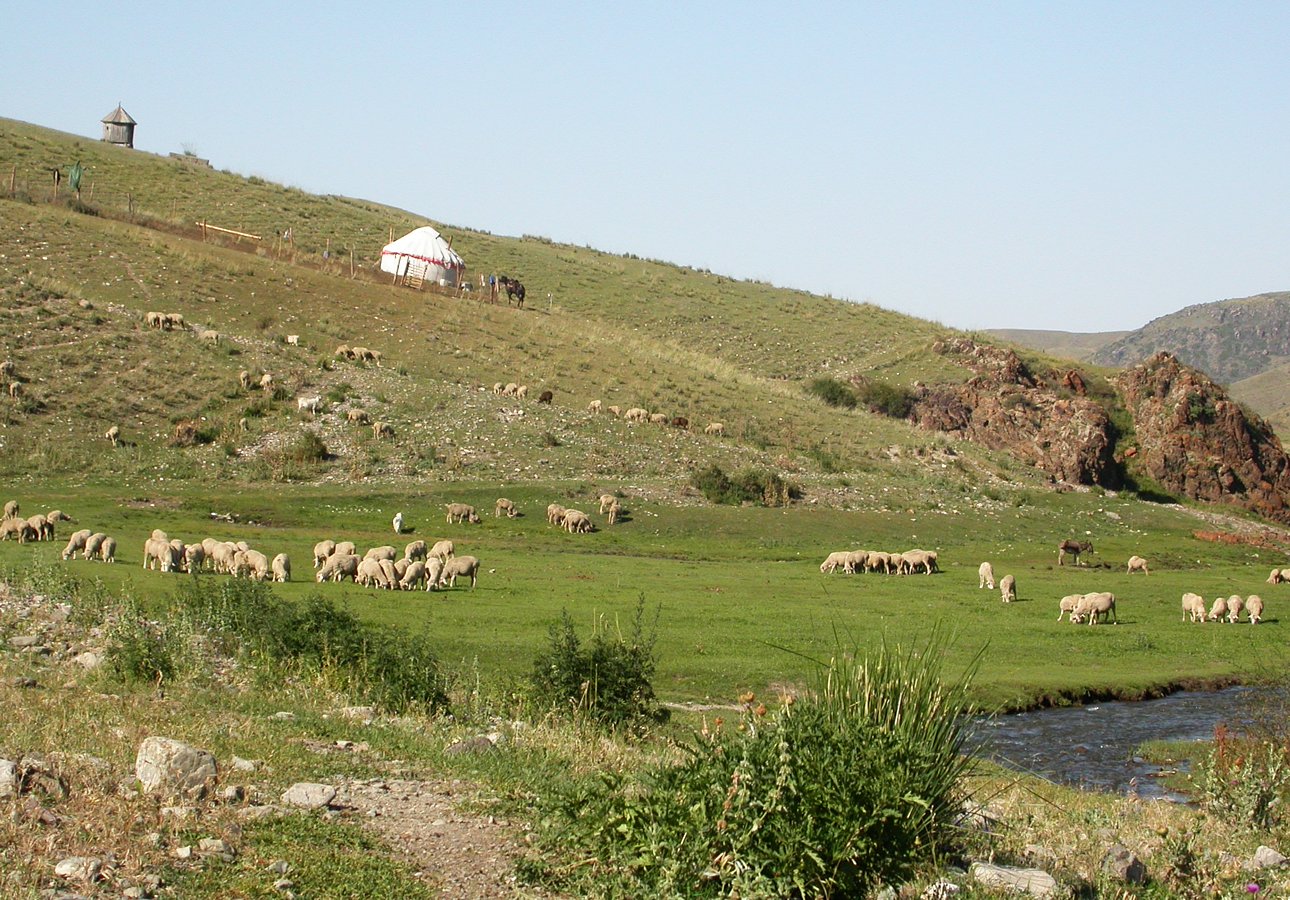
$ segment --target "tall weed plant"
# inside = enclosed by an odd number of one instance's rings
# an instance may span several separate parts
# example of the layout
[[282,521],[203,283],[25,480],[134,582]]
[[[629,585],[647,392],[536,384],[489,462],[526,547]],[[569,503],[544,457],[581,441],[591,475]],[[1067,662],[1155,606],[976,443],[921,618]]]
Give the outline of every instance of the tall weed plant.
[[722,724],[695,737],[682,764],[655,769],[636,784],[612,775],[594,785],[578,784],[561,796],[544,822],[554,841],[575,842],[577,855],[598,860],[602,866],[591,873],[598,891],[642,896],[859,897],[878,883],[902,882],[918,867],[949,848],[962,807],[962,786],[973,762],[964,752],[968,723],[968,692],[977,664],[957,680],[944,681],[941,662],[947,641],[938,633],[910,650],[886,646],[860,663],[841,656],[819,666],[811,691],[771,712],[748,695],[741,721],[731,730]]

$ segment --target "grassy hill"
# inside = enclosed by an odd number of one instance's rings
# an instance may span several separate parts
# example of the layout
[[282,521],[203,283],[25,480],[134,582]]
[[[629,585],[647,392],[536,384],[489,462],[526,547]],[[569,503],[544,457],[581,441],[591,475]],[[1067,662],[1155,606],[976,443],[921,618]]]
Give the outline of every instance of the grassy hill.
[[1128,336],[1130,331],[1117,331],[1086,333],[1035,329],[991,329],[986,332],[999,339],[1060,357],[1077,360],[1087,360],[1098,350],[1108,344]]

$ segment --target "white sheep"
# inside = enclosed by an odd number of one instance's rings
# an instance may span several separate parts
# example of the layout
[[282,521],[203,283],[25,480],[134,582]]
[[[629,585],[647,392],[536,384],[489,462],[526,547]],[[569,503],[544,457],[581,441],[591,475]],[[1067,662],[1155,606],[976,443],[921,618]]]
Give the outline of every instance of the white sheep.
[[602,514],[606,513],[610,505],[611,505],[617,500],[614,494],[605,493],[599,496],[599,512]]
[[281,583],[289,582],[291,579],[291,566],[289,558],[285,553],[279,553],[271,560],[271,570],[273,581]]
[[574,509],[570,509],[565,512],[563,524],[569,533],[589,533],[593,531],[594,526],[589,516],[584,512]]
[[429,592],[437,589],[440,575],[445,564],[444,560],[433,557],[426,559],[425,578],[425,590]]
[[1228,600],[1228,612],[1227,621],[1230,623],[1235,623],[1239,621],[1240,613],[1244,604],[1242,598],[1238,595],[1232,595]]
[[1016,579],[1012,574],[1006,574],[999,583],[1003,603],[1010,603],[1016,599]]
[[426,565],[423,561],[417,560],[415,561],[410,561],[399,578],[399,585],[402,590],[413,590],[420,586],[425,580]]
[[1126,574],[1130,574],[1141,571],[1144,575],[1149,575],[1147,559],[1133,554],[1129,559],[1127,565],[1127,570]]
[[1072,622],[1077,616],[1081,620],[1087,616],[1090,627],[1097,624],[1099,620],[1106,621],[1109,615],[1111,621],[1118,624],[1118,619],[1116,615],[1116,601],[1114,595],[1109,592],[1096,592],[1083,595],[1072,614]]
[[501,382],[494,383],[492,391],[494,395],[502,395],[504,386],[502,382]]
[[317,569],[323,565],[326,561],[336,550],[336,542],[328,539],[319,542],[314,545],[313,552],[314,568]]
[[446,506],[447,513],[446,518],[447,523],[451,524],[456,523],[465,523],[478,524],[480,519],[474,507],[467,504],[459,503],[453,503]]
[[450,540],[440,540],[433,544],[428,553],[428,558],[434,558],[445,562],[455,554],[454,542]]
[[267,392],[272,391],[274,380],[272,373],[264,372],[259,381],[259,385],[262,391]]
[[395,547],[388,545],[370,548],[364,556],[364,559],[387,560],[392,561],[397,558],[397,552]]
[[286,335],[286,345],[293,346],[299,346],[300,336],[297,334],[290,334]]
[[473,556],[461,556],[448,560],[444,565],[438,579],[438,584],[441,588],[446,582],[449,588],[455,587],[455,582],[458,576],[469,576],[471,580],[471,589],[476,588],[478,570],[480,564],[478,559]]
[[1254,625],[1259,623],[1262,619],[1264,608],[1264,601],[1257,595],[1251,595],[1246,598],[1245,605],[1248,614],[1250,624]]
[[392,520],[392,525],[393,529],[396,534],[402,534],[403,532],[404,517],[402,512],[397,512]]
[[9,500],[4,504],[3,513],[3,520],[17,518],[20,512],[20,505],[18,501],[14,500]]
[[109,428],[105,434],[105,438],[111,443],[113,447],[117,447],[120,442],[121,431],[118,425],[114,425]]
[[346,414],[347,419],[350,423],[364,426],[372,424],[369,414],[365,411],[361,409],[349,409]]
[[562,525],[564,516],[566,512],[566,508],[558,503],[550,503],[547,509],[547,520],[549,524],[556,525]]
[[643,422],[647,420],[649,416],[648,411],[642,408],[630,408],[624,413],[623,417],[626,421],[633,422]]
[[834,572],[840,568],[845,568],[849,551],[834,551],[829,554],[820,566],[820,572],[823,574],[829,574]]
[[115,562],[115,553],[117,545],[116,539],[110,536],[105,536],[101,542],[99,548],[99,557],[103,562],[111,564]]
[[1222,597],[1217,597],[1208,613],[1208,621],[1216,621],[1226,617],[1228,610],[1228,602],[1226,598]]
[[994,574],[991,563],[987,562],[981,562],[978,570],[979,580],[979,589],[987,588],[993,590],[995,586]]
[[378,421],[373,423],[373,436],[377,439],[394,437],[394,429],[389,423]]
[[331,555],[322,566],[316,575],[316,582],[322,583],[328,580],[338,582],[346,578],[354,580],[360,561],[358,557],[352,554],[342,554],[338,552]]
[[368,587],[380,587],[389,588],[389,583],[379,561],[371,558],[360,561],[354,580],[357,584]]
[[184,566],[185,570],[191,573],[196,573],[200,571],[203,566],[206,554],[204,543],[186,545],[184,552]]
[[263,553],[256,550],[248,549],[240,552],[242,560],[238,570],[246,572],[248,577],[255,581],[264,582],[270,577],[270,559]]
[[356,555],[356,546],[354,542],[348,541],[342,541],[336,543],[333,553],[341,555]]
[[1183,593],[1181,603],[1184,623],[1189,617],[1193,623],[1203,623],[1206,619],[1206,606],[1203,597],[1194,593]]
[[507,498],[498,498],[495,504],[495,517],[501,516],[504,512],[508,518],[514,518],[519,514],[513,501]]
[[92,535],[91,529],[83,529],[74,533],[69,537],[68,542],[62,554],[62,559],[67,560],[73,558],[78,550],[83,550],[87,539]]
[[238,379],[242,390],[247,391],[251,390],[252,380],[250,372],[246,370],[240,370],[238,374]]
[[524,399],[528,396],[529,389],[527,385],[521,385],[515,389],[515,395],[517,399]]
[[301,397],[297,398],[298,411],[306,411],[315,416],[320,410],[323,400],[322,396],[311,396],[307,397]]
[[602,407],[602,401],[598,399],[590,401],[587,407],[588,411],[594,414],[600,414]]
[[653,424],[664,425],[668,423],[668,416],[664,413],[655,412],[648,416],[648,421]]
[[607,512],[607,525],[615,525],[622,514],[622,507],[616,498],[611,504]]
[[618,405],[610,405],[606,408],[613,416],[617,417],[621,416],[621,407]]
[[82,558],[88,560],[98,555],[100,552],[103,541],[109,536],[100,532],[95,532],[87,538],[84,545]]
[[509,382],[503,387],[502,394],[505,396],[514,396],[519,387],[520,386],[513,382]]
[[713,422],[704,427],[704,435],[723,436],[725,432],[725,427],[723,423],[719,422]]
[[1059,615],[1057,621],[1060,622],[1064,616],[1069,616],[1074,622],[1074,615],[1079,602],[1083,598],[1083,594],[1074,594],[1063,597],[1059,602]]

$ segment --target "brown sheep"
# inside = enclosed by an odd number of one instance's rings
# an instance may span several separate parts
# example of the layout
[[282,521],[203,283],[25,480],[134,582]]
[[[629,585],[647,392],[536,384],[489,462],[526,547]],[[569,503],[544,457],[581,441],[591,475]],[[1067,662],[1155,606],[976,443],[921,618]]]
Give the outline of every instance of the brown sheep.
[[543,390],[539,396],[537,401],[538,403],[551,404],[553,401],[553,392],[550,390]]

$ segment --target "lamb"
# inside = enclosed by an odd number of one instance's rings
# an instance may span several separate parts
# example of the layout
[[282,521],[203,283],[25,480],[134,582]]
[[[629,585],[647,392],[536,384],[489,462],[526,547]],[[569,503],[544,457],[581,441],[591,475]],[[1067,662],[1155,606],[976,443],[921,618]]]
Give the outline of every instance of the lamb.
[[724,423],[719,422],[714,422],[707,425],[704,429],[704,435],[723,436],[725,431]]
[[119,446],[121,433],[119,426],[114,425],[109,428],[105,434],[105,438],[110,441],[113,447]]
[[608,509],[607,516],[607,524],[612,526],[616,524],[622,512],[622,508],[617,499],[615,499]]
[[87,539],[92,535],[91,529],[83,529],[74,533],[69,537],[68,542],[61,556],[64,561],[73,558],[78,550],[83,550]]
[[1238,595],[1232,595],[1228,600],[1228,615],[1227,619],[1229,623],[1235,623],[1239,621],[1240,614],[1243,604],[1242,598]]
[[346,412],[347,419],[350,423],[365,426],[371,424],[370,416],[366,411],[359,409],[351,409]]
[[594,414],[600,414],[602,407],[602,401],[598,399],[594,399],[588,405],[587,410]]
[[1145,559],[1136,555],[1134,555],[1129,558],[1127,565],[1127,570],[1126,574],[1130,574],[1139,571],[1145,575],[1149,575],[1148,564]]
[[610,505],[616,501],[615,495],[606,493],[599,496],[599,512],[602,514],[606,513]]
[[395,514],[392,520],[392,526],[396,534],[402,534],[403,531],[404,517],[401,511]]
[[621,416],[622,412],[620,405],[611,405],[607,407],[607,408],[610,413],[616,417]]
[[279,553],[271,560],[271,565],[272,581],[280,583],[290,582],[291,578],[291,567],[289,557],[284,553]]
[[1119,624],[1116,615],[1116,603],[1114,595],[1109,592],[1098,592],[1084,595],[1076,607],[1072,615],[1082,618],[1087,616],[1090,626],[1097,624],[1100,618],[1104,622],[1109,615],[1112,622]]
[[116,539],[110,536],[105,536],[101,542],[99,548],[99,557],[103,562],[111,564],[115,562],[115,553],[117,545]]
[[421,540],[416,540],[406,544],[404,557],[409,560],[424,560],[427,555],[427,546],[425,541]]
[[243,391],[250,391],[252,381],[250,372],[246,370],[240,370],[238,374],[238,378],[240,386]]
[[1264,608],[1264,601],[1257,595],[1249,595],[1245,601],[1245,605],[1249,618],[1250,624],[1254,625],[1259,623],[1262,619]]
[[663,413],[654,413],[649,415],[648,419],[651,424],[665,425],[668,421],[667,415]]
[[988,561],[981,563],[978,570],[979,580],[979,589],[987,588],[993,590],[995,586],[994,575],[992,566]]
[[313,396],[309,397],[301,397],[297,398],[298,411],[307,411],[312,415],[316,415],[321,407],[323,399],[321,396]]
[[272,391],[274,379],[271,373],[265,372],[261,377],[259,383],[261,390],[265,392]]
[[1218,596],[1208,613],[1208,621],[1216,621],[1226,617],[1228,610],[1228,603],[1226,598]]
[[1016,581],[1013,575],[1009,574],[1004,576],[1000,582],[1001,597],[1003,603],[1010,603],[1016,599]]
[[521,385],[516,388],[515,395],[516,398],[522,400],[526,398],[529,390],[527,385]]
[[1083,594],[1072,594],[1062,598],[1059,602],[1059,615],[1057,620],[1059,623],[1064,615],[1069,616],[1072,622],[1074,622],[1075,611],[1079,603],[1083,598]]
[[414,590],[425,581],[426,564],[420,560],[410,562],[403,572],[399,580],[399,587],[404,590]]
[[438,559],[444,562],[453,557],[455,552],[454,543],[450,540],[440,540],[433,545],[428,552],[428,558]]
[[457,523],[463,523],[478,524],[480,519],[474,507],[467,504],[456,503],[446,505],[447,512],[446,519],[448,524]]
[[848,551],[834,551],[829,554],[820,566],[820,570],[822,574],[829,574],[834,572],[840,568],[844,568],[846,564],[848,555]]
[[495,517],[500,516],[504,512],[508,518],[517,518],[518,512],[513,501],[507,498],[498,498],[495,504]]
[[372,424],[373,434],[376,439],[387,438],[394,438],[394,429],[389,423],[378,421]]
[[563,523],[569,533],[590,533],[594,527],[590,517],[584,512],[574,509],[570,509],[565,512]]
[[337,552],[330,556],[318,572],[315,579],[319,584],[329,580],[336,582],[341,581],[345,578],[355,579],[360,559],[356,556]]
[[314,568],[317,569],[324,564],[327,560],[336,550],[336,542],[331,540],[323,540],[314,545],[313,552]]
[[296,334],[288,334],[286,337],[286,341],[287,345],[292,346],[299,346],[300,335]]
[[10,500],[5,503],[3,510],[3,519],[8,519],[17,518],[20,511],[20,505],[18,501],[14,500]]
[[549,524],[556,525],[562,524],[564,515],[566,511],[565,507],[556,503],[550,503],[547,509],[547,519]]
[[445,564],[444,560],[432,557],[426,561],[425,578],[426,585],[425,590],[428,592],[436,589],[438,585],[438,581]]
[[384,546],[374,547],[368,550],[365,555],[364,559],[386,560],[393,561],[397,556],[396,548],[385,544]]
[[553,391],[548,389],[541,392],[538,398],[537,402],[541,404],[551,404],[553,401]]
[[449,588],[455,587],[455,582],[458,576],[469,576],[471,580],[471,590],[475,589],[477,582],[477,576],[480,564],[478,559],[473,556],[462,556],[453,558],[445,563],[438,579],[438,584],[441,588],[446,582]]
[[1184,623],[1190,615],[1192,623],[1203,623],[1206,618],[1206,610],[1204,598],[1194,593],[1183,593],[1181,603]]

